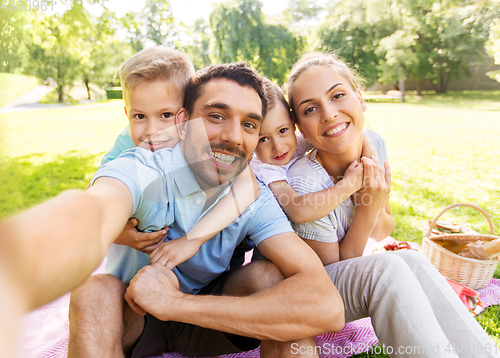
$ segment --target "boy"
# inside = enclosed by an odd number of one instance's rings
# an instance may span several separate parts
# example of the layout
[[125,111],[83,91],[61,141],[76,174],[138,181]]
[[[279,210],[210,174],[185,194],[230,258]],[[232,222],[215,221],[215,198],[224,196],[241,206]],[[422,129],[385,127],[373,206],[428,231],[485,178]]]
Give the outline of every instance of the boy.
[[[182,108],[185,86],[194,73],[193,64],[186,55],[179,51],[163,46],[156,46],[142,51],[129,58],[121,67],[120,74],[125,110],[129,124],[117,138],[113,147],[102,159],[101,166],[117,158],[123,151],[138,147],[153,151],[173,147],[180,141],[174,121],[176,113]],[[131,218],[114,244],[124,245],[149,255],[151,263],[159,262],[168,267],[172,268],[194,256],[198,251],[200,246],[212,236],[230,223],[255,200],[260,190],[249,191],[249,184],[258,189],[256,181],[248,168],[235,183],[232,198],[228,197],[184,236],[162,243],[165,239],[168,228],[150,232],[151,228],[141,226],[136,218]],[[124,271],[123,267],[113,267],[109,259],[106,271],[116,275],[127,283],[131,277],[118,273]],[[108,255],[113,256],[126,248],[112,245]],[[137,253],[138,260],[145,261],[149,259],[144,255]],[[130,270],[130,275],[136,274]],[[139,223],[140,231],[136,228]]]

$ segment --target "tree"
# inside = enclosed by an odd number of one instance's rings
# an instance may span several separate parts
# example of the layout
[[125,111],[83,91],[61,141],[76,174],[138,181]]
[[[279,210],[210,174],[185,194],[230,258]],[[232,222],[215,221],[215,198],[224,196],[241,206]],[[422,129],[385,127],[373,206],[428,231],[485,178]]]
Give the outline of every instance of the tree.
[[114,83],[118,74],[118,68],[126,59],[132,55],[132,49],[130,44],[124,43],[115,35],[116,27],[118,21],[113,13],[105,9],[101,15],[90,24],[89,38],[85,39],[85,49],[82,49],[82,55],[81,68],[82,78],[87,90],[88,99],[91,99],[90,83],[93,83],[102,88],[108,88]]
[[194,23],[192,27],[186,29],[185,33],[189,34],[187,43],[183,46],[183,50],[193,62],[195,69],[201,69],[211,64],[210,53],[210,43],[209,32],[211,31],[209,26],[203,18],[199,18]]
[[376,52],[381,38],[390,34],[394,28],[393,21],[390,15],[390,5],[388,0],[376,1],[357,0],[336,4],[318,27],[317,35],[320,41],[319,49],[325,51],[333,51],[349,63],[364,77],[368,85],[372,84],[379,78],[379,61],[382,55]]
[[153,41],[157,45],[161,45],[174,46],[177,34],[173,14],[170,5],[167,0],[147,0],[143,13],[144,19],[144,23],[146,27],[147,38]]
[[70,10],[61,15],[56,14],[49,16],[42,12],[36,13],[35,18],[29,31],[31,39],[27,45],[30,58],[26,67],[27,71],[32,73],[42,81],[46,82],[51,80],[55,82],[59,102],[63,102],[66,90],[73,85],[74,80],[78,77],[81,63],[84,34],[88,24],[87,19],[83,16],[86,12],[81,9],[76,9],[73,11]]
[[[489,53],[493,56],[495,60],[495,64],[500,65],[500,19],[496,19],[491,26],[490,36],[487,45],[487,49]],[[492,71],[488,73],[489,76],[495,79],[500,83],[500,70],[495,70],[497,71]]]
[[21,66],[23,53],[22,52],[23,44],[26,39],[24,28],[26,21],[26,15],[24,11],[9,11],[1,9],[0,12],[0,72],[12,72]]
[[210,24],[214,39],[211,46],[212,50],[213,62],[226,62],[245,61],[265,75],[281,83],[285,79],[291,59],[296,58],[301,46],[301,41],[294,36],[284,25],[266,23],[261,9],[263,5],[257,0],[241,0],[237,2],[223,3],[216,6],[210,17]]

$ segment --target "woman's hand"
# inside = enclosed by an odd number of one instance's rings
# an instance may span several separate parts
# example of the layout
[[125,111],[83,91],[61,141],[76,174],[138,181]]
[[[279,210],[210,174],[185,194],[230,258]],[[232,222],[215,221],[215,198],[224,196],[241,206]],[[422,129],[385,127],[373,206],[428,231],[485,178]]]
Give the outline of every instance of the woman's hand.
[[372,156],[371,158],[364,157],[362,158],[363,170],[363,182],[362,189],[355,193],[354,200],[358,210],[368,210],[378,215],[382,209],[386,206],[389,196],[391,188],[391,174],[389,166],[387,162],[384,163],[385,173],[376,157]]

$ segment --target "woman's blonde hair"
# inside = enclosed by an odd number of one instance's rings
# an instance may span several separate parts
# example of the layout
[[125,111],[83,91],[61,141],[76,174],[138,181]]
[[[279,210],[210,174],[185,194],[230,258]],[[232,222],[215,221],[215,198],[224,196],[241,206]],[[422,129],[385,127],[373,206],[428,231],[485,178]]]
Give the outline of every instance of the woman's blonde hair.
[[313,66],[325,66],[333,68],[338,73],[346,79],[354,90],[358,89],[363,80],[359,74],[339,57],[332,53],[313,52],[304,55],[298,60],[292,68],[288,77],[288,79],[284,87],[288,97],[288,101],[293,113],[294,109],[292,98],[293,87],[298,78],[303,74],[303,72]]

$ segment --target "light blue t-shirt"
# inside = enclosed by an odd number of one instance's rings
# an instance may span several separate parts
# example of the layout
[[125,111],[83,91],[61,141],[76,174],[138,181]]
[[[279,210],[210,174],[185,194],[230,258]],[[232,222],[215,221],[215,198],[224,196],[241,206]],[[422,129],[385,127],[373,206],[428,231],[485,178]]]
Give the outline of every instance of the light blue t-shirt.
[[[180,146],[178,143],[173,149],[169,148],[154,152],[141,148],[137,148],[126,151],[116,159],[99,168],[92,181],[104,176],[118,179],[127,186],[132,196],[134,205],[132,216],[138,219],[138,230],[143,231],[153,231],[160,230],[168,226],[167,240],[175,239],[185,234],[191,229],[204,213],[202,211],[207,198],[186,163]],[[181,292],[194,294],[228,269],[235,248],[247,237],[256,245],[268,238],[278,234],[293,231],[285,215],[269,189],[260,182],[260,197],[253,203],[231,224],[203,245],[195,256],[173,269],[179,280]],[[108,251],[106,271],[128,284],[138,270],[150,263],[148,255],[126,246],[113,244]],[[212,206],[218,202],[220,198],[230,191],[227,187]]]
[[106,153],[103,157],[101,161],[101,166],[117,158],[120,154],[126,150],[131,149],[136,147],[131,138],[129,125],[127,125],[119,135],[116,139],[114,144],[110,151]]
[[[318,220],[301,224],[292,222],[292,226],[299,237],[306,239],[318,241],[326,243],[340,242],[346,234],[352,221],[355,207],[349,197],[326,216]],[[288,184],[301,196],[308,193],[320,191],[328,188],[334,185],[329,175],[321,164],[317,161],[316,156],[317,151],[315,150],[304,157],[297,160],[290,168],[287,172]],[[379,134],[372,130],[364,129],[363,132],[373,148],[377,158],[382,166],[384,162],[388,160],[387,148],[383,139]]]

